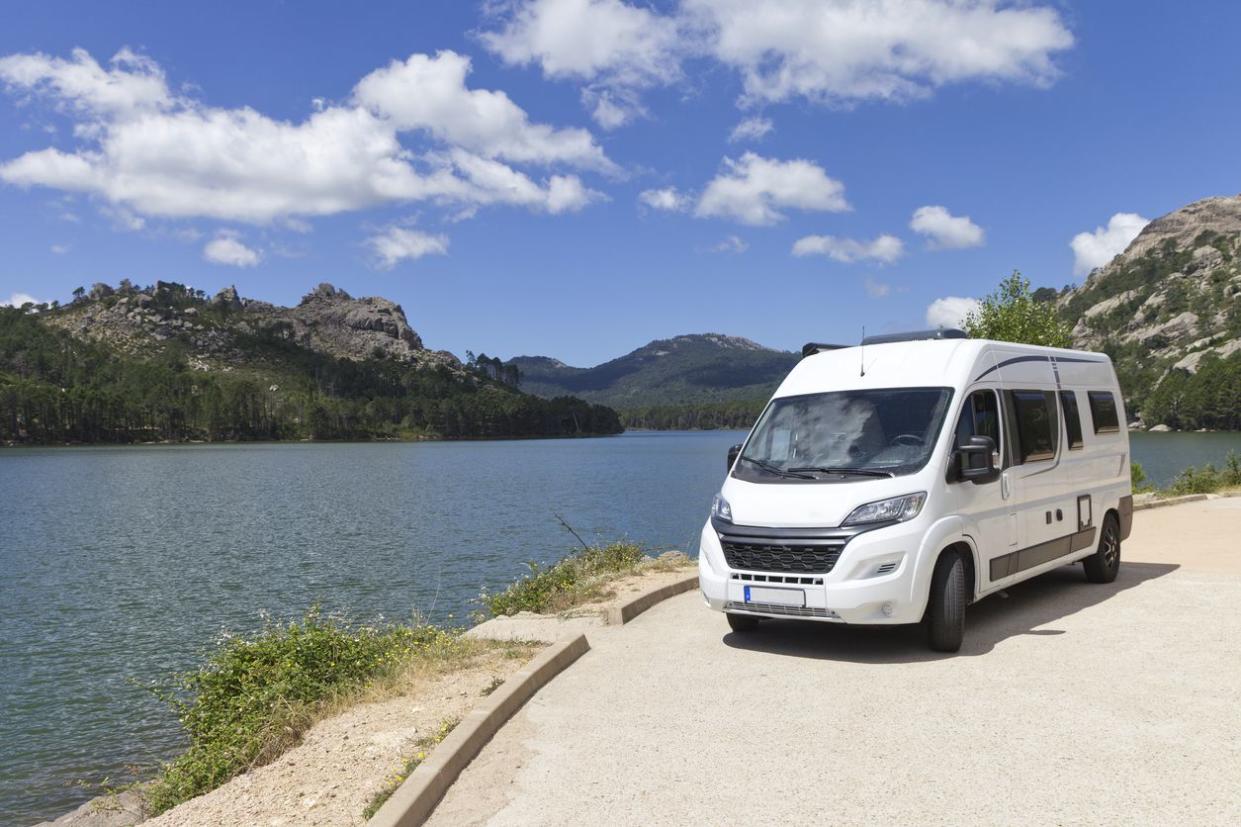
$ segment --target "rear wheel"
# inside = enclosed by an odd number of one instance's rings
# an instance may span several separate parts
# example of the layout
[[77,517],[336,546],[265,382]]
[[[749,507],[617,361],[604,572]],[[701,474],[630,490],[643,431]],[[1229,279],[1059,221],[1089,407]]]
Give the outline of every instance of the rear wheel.
[[756,630],[759,624],[759,618],[754,616],[729,613],[726,615],[731,630],[736,633],[747,633]]
[[1084,559],[1083,563],[1087,581],[1094,583],[1111,583],[1116,579],[1120,565],[1121,543],[1118,523],[1114,515],[1110,514],[1104,520],[1098,548],[1094,554]]
[[925,619],[930,647],[936,651],[955,652],[959,650],[963,642],[965,614],[968,593],[965,562],[958,552],[947,552],[939,557],[933,574]]

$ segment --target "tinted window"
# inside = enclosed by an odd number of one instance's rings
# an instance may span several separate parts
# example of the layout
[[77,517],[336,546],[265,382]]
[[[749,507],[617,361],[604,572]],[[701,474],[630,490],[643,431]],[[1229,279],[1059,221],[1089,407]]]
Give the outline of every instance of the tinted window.
[[1032,390],[1009,391],[1017,428],[1015,444],[1017,464],[1053,459],[1054,455],[1057,435],[1055,409],[1051,394]]
[[1061,391],[1059,395],[1061,400],[1066,428],[1066,433],[1070,449],[1082,448],[1083,443],[1083,437],[1078,406],[1075,391]]
[[956,447],[961,447],[967,444],[971,436],[988,436],[993,440],[998,450],[1001,446],[998,399],[993,391],[976,391],[966,400],[956,427]]
[[1119,431],[1118,413],[1116,403],[1112,393],[1100,391],[1088,391],[1088,397],[1095,434]]

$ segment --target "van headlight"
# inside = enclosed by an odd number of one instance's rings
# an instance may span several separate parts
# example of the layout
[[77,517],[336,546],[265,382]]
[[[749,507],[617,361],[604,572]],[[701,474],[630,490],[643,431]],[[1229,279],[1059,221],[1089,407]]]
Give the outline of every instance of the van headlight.
[[728,522],[732,522],[732,513],[731,508],[728,502],[722,495],[717,493],[714,497],[712,505],[712,516]]
[[844,526],[885,522],[897,522],[910,520],[918,515],[926,499],[926,492],[918,492],[901,496],[865,504],[854,509],[843,522]]

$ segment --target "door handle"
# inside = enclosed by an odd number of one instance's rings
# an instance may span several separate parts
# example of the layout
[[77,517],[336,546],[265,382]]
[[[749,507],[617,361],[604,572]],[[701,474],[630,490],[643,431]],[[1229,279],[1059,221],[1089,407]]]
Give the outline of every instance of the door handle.
[[1010,478],[1008,473],[1002,473],[1001,478],[1001,487],[1002,497],[1005,501],[1010,497]]

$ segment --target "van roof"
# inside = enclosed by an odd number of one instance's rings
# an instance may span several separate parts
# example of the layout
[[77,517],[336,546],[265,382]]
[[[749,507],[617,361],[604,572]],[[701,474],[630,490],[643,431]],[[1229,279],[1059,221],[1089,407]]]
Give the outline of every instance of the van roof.
[[1114,389],[1116,382],[1107,354],[981,339],[945,338],[869,343],[859,346],[817,352],[802,359],[791,371],[776,391],[776,396],[788,396],[837,390],[932,386],[962,388],[981,380],[997,381],[1002,370],[1007,385],[1010,380],[1033,384],[1062,384],[1067,387],[1093,386]]

